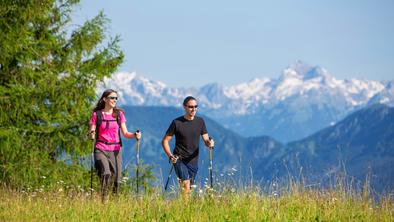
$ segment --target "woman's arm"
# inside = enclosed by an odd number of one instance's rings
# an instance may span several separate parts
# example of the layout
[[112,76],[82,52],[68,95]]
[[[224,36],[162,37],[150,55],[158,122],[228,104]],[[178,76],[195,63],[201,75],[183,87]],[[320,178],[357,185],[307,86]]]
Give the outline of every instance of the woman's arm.
[[127,128],[125,123],[122,123],[121,126],[121,130],[124,137],[127,138],[131,139],[133,138],[140,139],[142,135],[140,131],[138,129],[136,132],[132,133],[133,132],[128,132]]
[[90,125],[90,128],[88,134],[88,138],[92,140],[96,139],[95,138],[95,133],[96,125],[92,125],[94,124]]

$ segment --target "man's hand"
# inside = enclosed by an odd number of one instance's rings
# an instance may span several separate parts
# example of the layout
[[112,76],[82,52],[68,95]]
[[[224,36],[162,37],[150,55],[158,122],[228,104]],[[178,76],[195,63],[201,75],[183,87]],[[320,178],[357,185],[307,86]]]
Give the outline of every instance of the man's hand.
[[171,155],[169,158],[174,165],[177,161],[179,157],[174,155]]
[[214,143],[214,141],[210,136],[209,141],[208,147],[211,149],[213,149],[215,141]]

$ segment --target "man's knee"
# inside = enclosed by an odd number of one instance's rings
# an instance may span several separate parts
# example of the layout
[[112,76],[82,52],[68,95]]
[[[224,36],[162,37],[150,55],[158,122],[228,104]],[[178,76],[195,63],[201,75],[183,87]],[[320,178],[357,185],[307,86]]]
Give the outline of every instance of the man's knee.
[[190,191],[190,180],[181,180],[182,189],[184,192],[189,193]]

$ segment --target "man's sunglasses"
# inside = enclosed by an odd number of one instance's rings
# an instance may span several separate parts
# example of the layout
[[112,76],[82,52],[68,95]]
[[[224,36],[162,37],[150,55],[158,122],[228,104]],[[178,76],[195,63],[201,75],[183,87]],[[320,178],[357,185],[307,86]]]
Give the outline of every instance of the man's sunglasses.
[[108,98],[107,96],[108,99],[113,100],[118,100],[118,97],[109,96]]
[[198,105],[194,105],[196,106],[187,106],[189,109],[198,108]]

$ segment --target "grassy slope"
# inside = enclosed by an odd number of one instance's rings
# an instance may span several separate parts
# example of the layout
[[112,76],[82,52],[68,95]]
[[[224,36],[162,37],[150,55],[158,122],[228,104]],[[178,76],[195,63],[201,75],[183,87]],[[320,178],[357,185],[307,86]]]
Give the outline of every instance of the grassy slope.
[[11,191],[4,189],[0,189],[0,221],[394,221],[394,201],[383,198],[379,203],[374,203],[370,198],[357,195],[346,195],[342,192],[332,191],[316,191],[308,190],[283,193],[277,198],[254,192],[250,193],[231,193],[216,195],[214,199],[208,195],[200,197],[191,198],[187,206],[181,197],[170,200],[160,195],[151,195],[138,198],[123,194],[116,197],[110,197],[106,204],[102,204],[98,198],[91,199],[88,193],[81,193],[67,194],[63,191],[55,192],[32,192],[28,193]]

